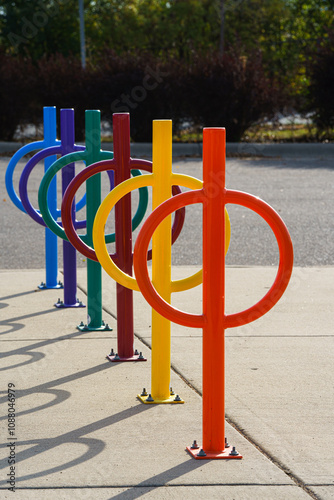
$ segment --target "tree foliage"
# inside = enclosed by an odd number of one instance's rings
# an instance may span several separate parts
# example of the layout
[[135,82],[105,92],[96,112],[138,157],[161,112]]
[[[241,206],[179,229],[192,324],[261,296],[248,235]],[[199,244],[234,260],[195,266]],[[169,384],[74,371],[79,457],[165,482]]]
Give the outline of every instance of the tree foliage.
[[[222,45],[220,38],[224,32],[224,45],[227,54],[236,51],[248,63],[255,51],[261,52],[263,66],[267,76],[278,81],[285,94],[286,102],[301,103],[306,100],[311,74],[306,70],[310,62],[329,41],[329,32],[334,29],[334,0],[84,0],[86,42],[88,65],[95,67],[102,66],[103,56],[111,51],[120,57],[130,54],[144,57],[148,54],[166,63],[171,57],[183,64],[192,64],[199,56],[217,54]],[[0,49],[11,56],[28,57],[37,66],[58,54],[80,61],[80,46],[78,0],[2,0],[0,8]]]
[[4,0],[1,8],[0,15],[2,28],[1,35],[1,44],[10,54],[29,55],[33,60],[37,60],[46,55],[48,56],[58,52],[67,55],[71,53],[78,54],[80,50],[79,37],[78,4],[77,0],[18,0],[12,1],[8,0]]
[[[303,65],[311,49],[328,39],[327,32],[334,26],[334,0],[85,0],[85,25],[88,58],[93,62],[99,53],[106,48],[113,50],[118,54],[142,51],[161,57],[167,54],[189,60],[194,53],[218,50],[219,46],[222,21],[224,25],[225,47],[238,46],[246,56],[255,50],[262,50],[264,63],[269,71],[286,80],[292,74],[294,78]],[[0,9],[1,46],[13,54],[28,54],[34,60],[57,53],[80,56],[78,0],[4,0]]]

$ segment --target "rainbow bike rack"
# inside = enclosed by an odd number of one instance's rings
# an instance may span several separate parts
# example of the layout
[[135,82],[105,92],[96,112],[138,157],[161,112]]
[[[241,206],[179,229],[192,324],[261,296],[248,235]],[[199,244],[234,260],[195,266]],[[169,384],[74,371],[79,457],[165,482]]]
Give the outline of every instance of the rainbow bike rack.
[[[74,109],[60,109],[61,136],[61,145],[49,147],[35,154],[27,163],[21,175],[19,186],[19,191],[23,207],[33,220],[46,227],[46,225],[39,211],[35,210],[30,201],[28,195],[28,181],[33,168],[42,160],[49,157],[56,158],[56,154],[65,155],[74,151],[81,151],[85,149],[84,146],[76,145],[74,139]],[[59,299],[55,306],[58,307],[85,307],[82,302],[78,300],[76,295],[77,289],[76,251],[72,245],[67,241],[63,240],[64,302]],[[64,193],[69,183],[75,175],[75,169],[74,162],[62,170],[62,193]],[[75,210],[78,211],[84,206],[86,200],[84,196],[73,211],[73,216],[75,216]],[[77,227],[85,227],[85,221],[78,223]],[[60,210],[56,209],[56,218],[60,217]]]
[[[23,205],[14,188],[13,179],[15,169],[20,159],[31,152],[50,147],[59,145],[60,141],[56,137],[57,133],[56,128],[56,107],[43,107],[44,140],[31,143],[26,145],[21,148],[14,154],[9,163],[6,171],[5,180],[7,191],[10,198],[17,208],[25,212]],[[57,238],[53,232],[47,227],[45,230],[45,256],[46,280],[39,285],[39,289],[50,289],[61,288],[64,286],[57,280],[58,270],[58,253]],[[48,198],[48,202],[51,214],[56,218],[57,210],[56,204],[57,202],[57,186],[55,178],[50,187]],[[46,172],[56,159],[56,156],[45,159],[44,166]]]
[[[154,208],[171,197],[173,186],[182,185],[191,189],[197,189],[203,186],[201,181],[189,176],[183,176],[172,173],[172,120],[153,120],[153,173],[139,178],[130,179],[115,187],[113,191],[107,195],[96,215],[93,232],[93,238],[97,256],[103,267],[111,277],[129,289],[139,291],[138,283],[132,276],[120,269],[109,255],[105,244],[103,230],[110,211],[124,197],[128,196],[130,191],[147,186],[152,186],[152,204]],[[162,316],[152,309],[152,351],[151,390],[148,394],[145,388],[138,396],[141,401],[146,404],[177,403],[184,403],[183,399],[170,388],[171,341],[170,326],[170,321]],[[197,286],[202,282],[202,275],[201,271],[188,278],[177,281],[171,281],[171,218],[169,217],[159,228],[153,238],[152,245],[152,278],[156,288],[169,304],[172,292],[181,291]],[[226,212],[228,230],[227,240],[229,240],[229,220]]]
[[[96,110],[86,110],[85,119],[86,146],[84,150],[76,152],[70,153],[57,160],[45,174],[40,185],[38,196],[39,207],[45,223],[55,234],[65,240],[68,240],[64,230],[56,221],[52,214],[48,205],[48,192],[54,176],[63,168],[77,161],[84,161],[88,166],[102,159],[113,158],[113,153],[108,151],[101,151],[100,118],[100,111]],[[82,321],[78,328],[81,331],[107,331],[112,329],[102,319],[102,274],[101,267],[98,262],[87,260],[87,324]],[[95,213],[101,202],[101,178],[98,174],[95,178],[89,180],[86,185],[86,235],[81,237],[91,242],[91,234]],[[113,185],[113,178],[111,181],[111,188]],[[107,236],[111,238],[112,234]]]
[[[84,181],[101,172],[109,169],[114,171],[116,186],[113,191],[123,182],[135,181],[144,184],[139,188],[139,193],[146,197],[147,189],[145,181],[149,176],[141,176],[138,169],[152,172],[152,163],[146,160],[130,158],[130,118],[128,113],[115,113],[113,117],[114,149],[114,159],[101,161],[91,165],[77,175],[66,191],[62,205],[62,218],[65,231],[72,244],[85,256],[94,261],[99,261],[94,247],[90,246],[78,236],[73,225],[71,210],[75,194]],[[128,361],[141,361],[146,360],[141,353],[133,350],[134,337],[133,318],[133,295],[132,290],[122,284],[117,283],[117,353],[112,350],[108,358],[111,362]],[[129,194],[115,206],[115,234],[116,252],[108,257],[120,267],[123,272],[132,275],[132,232],[141,221],[143,214],[138,209],[131,223],[131,195]],[[184,208],[176,213],[173,229],[173,242],[177,238],[182,228],[184,217]],[[172,189],[173,194],[177,194],[181,191],[176,185]],[[104,235],[105,220],[103,226],[103,240],[105,245],[107,241]],[[148,202],[145,197],[145,211]],[[148,252],[148,259],[151,259],[151,252]],[[131,174],[136,177],[130,179]]]
[[[225,437],[225,329],[243,325],[254,321],[270,310],[277,302],[285,291],[291,276],[293,265],[293,247],[289,233],[284,223],[275,210],[263,201],[247,193],[225,189],[225,128],[208,128],[203,130],[203,188],[184,193],[161,204],[146,220],[136,240],[134,251],[134,270],[138,285],[148,303],[162,316],[181,325],[203,329],[203,382],[202,447],[196,441],[185,449],[196,459],[239,459],[243,456],[233,447],[227,444]],[[187,313],[174,308],[160,295],[151,282],[147,269],[146,256],[149,244],[155,230],[176,209],[200,202],[203,206],[203,313],[198,315]],[[238,204],[254,211],[266,221],[273,231],[278,243],[280,258],[277,274],[273,284],[264,297],[253,306],[241,312],[229,315],[225,314],[225,223],[224,210],[227,203]]]

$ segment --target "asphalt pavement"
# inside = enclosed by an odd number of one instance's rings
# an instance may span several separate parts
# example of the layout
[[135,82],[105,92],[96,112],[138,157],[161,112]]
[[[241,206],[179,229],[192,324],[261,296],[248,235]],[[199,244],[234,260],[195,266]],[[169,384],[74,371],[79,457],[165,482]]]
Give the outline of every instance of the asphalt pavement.
[[[226,182],[227,188],[248,192],[261,198],[268,203],[281,215],[289,230],[293,242],[296,266],[334,266],[334,212],[333,198],[334,178],[334,155],[333,158],[313,157],[296,158],[286,157],[269,158],[263,157],[237,159],[227,157],[226,172]],[[42,227],[16,208],[8,197],[4,183],[1,181],[0,243],[2,250],[0,257],[0,269],[20,268],[25,269],[41,268],[44,264],[44,231]],[[259,216],[242,207],[227,206],[231,221],[232,239],[226,260],[227,266],[254,265],[267,266],[276,265],[278,261],[278,252],[276,242],[270,230]],[[201,261],[201,206],[195,205],[187,208],[185,224],[181,234],[173,248],[173,265],[199,265]],[[186,174],[202,179],[202,164],[200,159],[180,158],[173,162],[173,172]],[[44,172],[44,165],[39,165],[32,173],[29,180],[28,189],[32,204],[38,209],[37,198],[38,188]],[[21,161],[15,170],[14,185],[18,194],[18,178],[26,162]],[[9,157],[1,157],[0,162],[0,172],[3,180]],[[101,178],[105,195],[107,192],[107,175]],[[62,243],[59,242],[59,265],[62,265]],[[85,259],[78,255],[78,266],[85,266]],[[136,207],[136,200],[133,201],[133,211]]]

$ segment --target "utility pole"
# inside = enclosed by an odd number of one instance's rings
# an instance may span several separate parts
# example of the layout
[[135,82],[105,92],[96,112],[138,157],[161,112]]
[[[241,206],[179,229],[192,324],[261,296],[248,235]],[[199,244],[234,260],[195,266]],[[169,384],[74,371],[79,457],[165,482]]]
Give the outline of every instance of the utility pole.
[[224,0],[220,0],[220,34],[219,53],[222,58],[224,51],[224,33],[225,15],[225,11]]
[[79,0],[79,10],[80,30],[80,40],[81,54],[81,58],[82,68],[85,69],[86,65],[86,54],[85,37],[84,16],[84,7],[83,0]]

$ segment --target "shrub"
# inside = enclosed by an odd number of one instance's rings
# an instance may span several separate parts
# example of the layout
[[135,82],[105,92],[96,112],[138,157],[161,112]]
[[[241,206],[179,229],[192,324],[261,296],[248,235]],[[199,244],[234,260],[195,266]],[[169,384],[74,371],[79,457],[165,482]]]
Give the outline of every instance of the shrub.
[[238,141],[249,127],[263,117],[273,115],[278,108],[280,94],[276,85],[265,76],[260,54],[254,54],[248,59],[240,57],[237,52],[231,51],[222,58],[217,54],[213,54],[202,56],[194,54],[191,62],[186,62],[171,58],[162,61],[150,55],[136,55],[126,54],[121,57],[109,51],[104,53],[98,68],[95,93],[105,118],[111,119],[112,112],[131,112],[131,136],[136,141],[150,142],[152,138],[152,119],[173,118],[173,134],[178,133],[182,125],[187,122],[198,128],[205,126],[224,126],[227,130],[228,141]]
[[111,120],[113,112],[130,112],[131,138],[139,142],[152,142],[152,120],[157,119],[173,119],[174,132],[177,131],[180,120],[178,100],[182,97],[176,90],[177,83],[176,76],[176,67],[180,64],[175,61],[167,61],[163,63],[157,58],[147,54],[126,54],[119,56],[111,51],[104,52],[95,74],[95,79],[93,87],[97,105],[101,108],[104,118]]
[[15,57],[6,54],[0,50],[0,139],[7,141],[11,141],[19,124],[29,120],[34,111],[35,105],[35,96],[36,70],[29,58]]
[[66,57],[60,54],[56,54],[48,58],[44,57],[38,61],[37,67],[39,78],[37,83],[38,103],[39,110],[44,106],[56,106],[58,110],[62,108],[74,108],[75,112],[75,135],[76,141],[84,139],[85,121],[85,109],[92,109],[90,97],[90,84],[92,76],[92,70],[89,68],[84,70],[81,65],[80,59],[72,56]]
[[75,108],[76,140],[84,138],[84,114],[86,109],[100,109],[103,119],[112,122],[112,114],[118,112],[129,112],[131,116],[131,136],[133,140],[140,142],[152,142],[152,120],[159,118],[173,118],[173,124],[175,132],[179,121],[175,101],[180,96],[172,90],[172,85],[174,74],[166,62],[163,66],[155,57],[145,54],[126,54],[119,56],[109,50],[105,50],[94,67],[89,66],[83,71],[79,59],[58,55],[38,61],[38,71],[39,75],[38,90],[39,107],[52,104],[58,108],[71,107]]
[[222,57],[214,54],[198,58],[189,66],[184,97],[185,114],[190,118],[197,127],[214,126],[222,126],[226,128],[227,140],[232,142],[239,141],[246,130],[260,119],[274,114],[279,106],[280,93],[275,83],[265,76],[260,53],[255,53],[249,57],[241,57],[237,52],[229,51]]
[[312,55],[307,69],[309,80],[307,110],[313,113],[313,120],[320,134],[334,129],[334,47],[334,32],[329,35],[329,43],[324,46],[318,48],[317,52]]
[[274,113],[278,104],[279,93],[275,85],[264,74],[260,54],[255,54],[247,59],[232,51],[227,52],[222,59],[217,53],[203,56],[193,54],[192,61],[188,62],[173,58],[160,59],[148,54],[125,54],[121,56],[105,49],[94,67],[89,65],[83,70],[79,58],[60,55],[40,59],[35,66],[27,59],[12,58],[0,54],[0,91],[1,107],[0,138],[10,140],[18,124],[28,120],[34,123],[41,119],[43,106],[55,106],[59,109],[70,107],[75,109],[76,140],[83,140],[85,124],[84,119],[86,109],[101,109],[103,119],[111,121],[114,112],[129,112],[131,120],[131,138],[138,142],[152,142],[152,120],[157,119],[173,119],[173,134],[177,134],[186,122],[200,129],[205,126],[224,126],[227,130],[227,140],[232,141],[240,140],[245,130],[263,117]]

